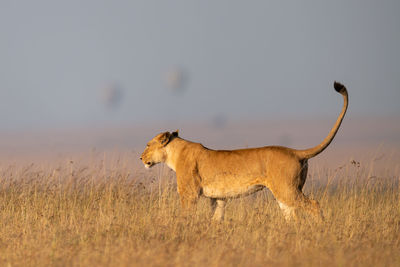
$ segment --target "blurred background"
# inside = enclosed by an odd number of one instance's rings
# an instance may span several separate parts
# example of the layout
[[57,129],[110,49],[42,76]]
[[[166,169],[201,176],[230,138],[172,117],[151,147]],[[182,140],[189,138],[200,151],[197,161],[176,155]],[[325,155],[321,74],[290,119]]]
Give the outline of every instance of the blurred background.
[[63,151],[81,149],[130,149],[140,151],[148,140],[161,131],[179,129],[184,138],[200,142],[213,148],[229,148],[277,144],[303,148],[315,145],[327,135],[342,107],[342,98],[333,89],[334,80],[345,83],[350,93],[350,109],[335,142],[338,149],[342,146],[345,156],[368,149],[374,153],[383,146],[396,150],[400,143],[400,2],[396,0],[330,1],[166,1],[52,1],[48,0],[24,1],[1,0],[0,5],[0,151],[6,157],[17,154],[34,154],[40,151]]

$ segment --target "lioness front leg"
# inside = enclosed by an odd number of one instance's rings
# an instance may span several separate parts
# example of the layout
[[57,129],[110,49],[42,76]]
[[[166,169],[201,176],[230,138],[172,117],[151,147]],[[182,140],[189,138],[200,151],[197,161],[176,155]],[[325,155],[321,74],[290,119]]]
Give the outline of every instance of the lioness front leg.
[[184,215],[188,215],[193,214],[196,210],[196,206],[198,198],[198,197],[191,195],[181,195],[180,193],[180,200],[181,204],[182,212]]
[[212,206],[214,214],[213,213],[212,220],[217,221],[221,221],[224,219],[224,215],[225,211],[226,200],[218,199],[211,199]]
[[210,202],[211,212],[212,216],[215,212],[215,210],[217,206],[216,198],[209,198]]
[[181,206],[185,213],[194,212],[198,198],[199,198],[201,189],[200,186],[200,180],[195,168],[180,168],[176,170],[177,182],[177,188],[180,198]]

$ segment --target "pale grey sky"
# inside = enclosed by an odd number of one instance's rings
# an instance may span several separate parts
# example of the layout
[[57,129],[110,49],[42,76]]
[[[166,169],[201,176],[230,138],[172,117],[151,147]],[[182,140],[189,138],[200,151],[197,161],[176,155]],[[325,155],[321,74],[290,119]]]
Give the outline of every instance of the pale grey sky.
[[[144,122],[155,122],[168,119],[172,121],[207,120],[226,116],[229,120],[266,119],[279,117],[304,118],[336,117],[341,107],[341,99],[332,86],[334,79],[343,82],[350,91],[350,115],[400,116],[400,0],[373,1],[369,0],[355,1],[344,0],[328,1],[113,1],[62,1],[42,0],[28,1],[0,0],[0,129],[55,127],[112,123],[132,124]],[[165,83],[165,73],[176,67],[184,70],[187,79],[183,93],[172,93]],[[103,90],[110,84],[117,84],[123,91],[123,100],[118,108],[111,110],[102,102]]]

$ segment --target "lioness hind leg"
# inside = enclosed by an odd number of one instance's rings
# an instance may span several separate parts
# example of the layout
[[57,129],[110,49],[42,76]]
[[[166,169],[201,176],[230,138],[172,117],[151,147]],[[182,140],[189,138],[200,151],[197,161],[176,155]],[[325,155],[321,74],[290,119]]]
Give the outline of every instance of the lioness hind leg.
[[320,221],[324,221],[324,217],[318,201],[311,199],[310,199],[306,196],[303,194],[302,194],[304,198],[303,203],[303,208],[315,218]]
[[274,195],[278,201],[280,207],[284,213],[285,219],[288,220],[293,219],[297,220],[296,210],[302,209],[313,216],[313,217],[322,221],[323,219],[321,210],[317,201],[309,199],[308,197],[303,194],[303,192],[297,189],[292,189],[294,190],[289,190],[285,192],[285,194]]
[[297,217],[295,213],[295,208],[293,207],[291,207],[282,202],[278,200],[279,207],[280,207],[284,214],[284,217],[286,221],[291,221],[289,220],[293,219],[297,220]]

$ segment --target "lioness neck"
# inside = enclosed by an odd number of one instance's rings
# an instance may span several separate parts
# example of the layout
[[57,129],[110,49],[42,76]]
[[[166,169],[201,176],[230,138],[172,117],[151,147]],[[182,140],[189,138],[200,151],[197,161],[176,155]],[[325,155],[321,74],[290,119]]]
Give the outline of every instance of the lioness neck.
[[165,161],[165,165],[166,163],[168,167],[175,171],[176,171],[176,168],[178,160],[179,154],[186,142],[186,141],[178,137],[176,138],[175,138],[165,147],[167,156]]

